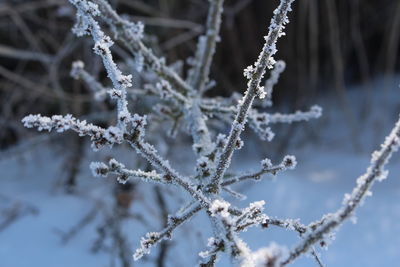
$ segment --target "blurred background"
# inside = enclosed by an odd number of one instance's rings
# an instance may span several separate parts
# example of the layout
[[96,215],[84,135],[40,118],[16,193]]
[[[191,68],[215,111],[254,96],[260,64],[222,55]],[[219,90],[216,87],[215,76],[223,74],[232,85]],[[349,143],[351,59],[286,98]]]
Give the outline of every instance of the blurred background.
[[[111,157],[112,151],[95,156],[89,149],[89,142],[72,134],[56,135],[41,134],[23,127],[20,121],[25,115],[38,113],[48,115],[69,113],[102,124],[107,124],[112,120],[100,115],[110,113],[114,108],[110,101],[94,102],[90,89],[70,76],[71,63],[78,59],[85,62],[86,69],[106,85],[110,85],[100,59],[92,51],[93,42],[90,37],[78,38],[70,32],[75,20],[75,9],[65,0],[2,0],[0,4],[0,195],[2,202],[0,217],[0,255],[9,255],[24,237],[21,232],[30,231],[28,224],[49,224],[64,229],[52,230],[48,242],[35,255],[41,255],[48,245],[56,255],[67,258],[71,255],[81,255],[74,260],[63,262],[37,260],[37,266],[111,266],[104,263],[106,257],[90,256],[76,250],[86,251],[100,239],[104,225],[117,225],[108,216],[116,206],[132,210],[132,198],[142,205],[152,206],[145,193],[138,193],[138,184],[122,187],[109,180],[101,189],[93,189],[98,180],[91,177],[87,165],[91,160]],[[400,44],[400,0],[302,0],[296,2],[286,30],[286,36],[279,41],[277,59],[285,60],[287,67],[274,91],[272,112],[292,112],[298,109],[305,109],[316,103],[324,108],[324,117],[315,122],[276,126],[274,130],[277,135],[273,143],[262,143],[252,132],[245,132],[249,142],[242,155],[269,157],[278,161],[285,153],[301,154],[305,162],[298,175],[304,182],[294,178],[280,187],[280,192],[269,191],[272,203],[291,187],[304,188],[292,194],[290,200],[273,210],[286,216],[296,216],[309,221],[336,207],[344,193],[349,191],[355,179],[367,165],[370,152],[379,145],[396,119],[400,110],[399,92]],[[226,0],[221,35],[210,76],[218,85],[208,92],[208,96],[229,96],[236,92],[244,92],[246,85],[242,70],[255,61],[262,46],[273,11],[279,3],[275,0]],[[120,14],[145,24],[145,42],[157,55],[165,57],[168,64],[179,66],[183,74],[189,67],[187,62],[194,54],[198,37],[203,33],[208,7],[207,0],[109,0]],[[347,266],[374,266],[383,257],[387,267],[400,260],[400,240],[390,239],[390,229],[400,230],[400,207],[389,200],[400,196],[400,182],[395,182],[378,191],[377,205],[360,213],[376,212],[377,218],[384,217],[386,221],[374,220],[356,229],[376,229],[363,239],[371,251],[378,248],[377,243],[386,241],[387,245],[379,258],[370,258],[362,265],[349,260],[364,250],[354,248],[350,236],[337,246],[325,261],[334,265]],[[163,197],[158,187],[150,187],[142,192],[148,192],[161,209],[132,212],[136,224],[149,225],[144,218],[154,216],[163,224],[163,215],[173,210],[182,199],[171,201],[169,196]],[[121,253],[105,249],[118,264],[126,266],[126,259],[143,233],[139,231],[120,248]],[[181,265],[168,257],[168,244],[153,258],[144,261],[151,266],[192,266],[184,260]],[[70,195],[78,195],[80,199],[95,195],[107,190],[111,200],[104,204],[93,200],[86,210],[80,210],[80,201],[72,199]],[[74,250],[63,247],[56,251],[54,237],[60,236],[64,243],[87,225],[92,225],[86,234],[80,234]],[[115,58],[128,71],[131,57],[122,44],[116,43],[112,48]],[[186,137],[178,141],[165,138],[160,147],[172,144],[173,149],[164,153],[175,154],[189,144],[190,139]],[[67,224],[61,220],[51,221],[60,209],[57,205],[46,207],[49,200],[69,205]],[[0,266],[28,266],[29,262],[0,256]],[[320,190],[326,194],[308,198],[309,203],[299,208],[307,189]],[[106,206],[103,219],[92,219],[98,206]],[[136,87],[141,87],[146,80],[137,73],[133,73]],[[174,160],[188,159],[180,151]],[[192,240],[205,240],[196,231]],[[142,166],[146,164],[135,159],[132,166]],[[110,235],[114,241],[119,239],[118,231]],[[131,156],[125,147],[119,155]],[[310,266],[310,259],[296,266]],[[262,198],[267,191],[253,193]],[[354,255],[345,254],[348,249],[356,251]],[[328,153],[326,162],[318,159]],[[322,203],[319,208],[314,208],[313,203]],[[318,160],[318,167],[313,159],[313,153]],[[33,244],[28,244],[25,249],[32,249]],[[251,186],[242,189],[252,192]]]

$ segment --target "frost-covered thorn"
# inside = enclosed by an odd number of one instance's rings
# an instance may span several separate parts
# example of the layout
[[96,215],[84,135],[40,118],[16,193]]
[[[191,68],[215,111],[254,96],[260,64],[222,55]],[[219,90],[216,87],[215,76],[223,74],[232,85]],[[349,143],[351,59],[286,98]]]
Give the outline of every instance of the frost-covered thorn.
[[283,158],[282,162],[282,166],[283,164],[284,168],[292,170],[296,167],[297,163],[296,157],[292,155],[287,155]]
[[270,169],[273,165],[271,160],[267,158],[266,158],[262,160],[261,163],[263,169]]
[[209,177],[211,174],[211,170],[212,164],[208,158],[204,156],[201,156],[197,161],[196,167],[196,171],[198,176],[204,178]]
[[93,162],[90,164],[90,168],[92,171],[93,176],[101,176],[106,177],[108,174],[110,170],[107,165],[101,162]]
[[242,148],[244,144],[242,140],[241,139],[237,139],[235,143],[235,149],[239,149],[238,150]]
[[300,223],[300,220],[296,219],[285,219],[271,218],[267,217],[260,225],[264,228],[268,228],[270,224],[279,227],[284,228],[288,230],[295,231],[301,235],[305,234],[308,231],[309,227],[304,225]]
[[213,237],[211,237],[210,239],[209,237],[207,244],[208,250],[200,252],[199,256],[204,259],[209,258],[207,262],[203,262],[198,265],[201,267],[207,267],[214,266],[216,262],[217,258],[217,253],[221,251],[224,251],[225,249],[224,241],[221,239]]
[[210,211],[211,216],[215,217],[216,216],[220,216],[224,218],[226,218],[230,216],[230,213],[228,212],[229,206],[230,208],[230,203],[227,202],[222,200],[216,199],[211,204],[209,208],[209,213]]

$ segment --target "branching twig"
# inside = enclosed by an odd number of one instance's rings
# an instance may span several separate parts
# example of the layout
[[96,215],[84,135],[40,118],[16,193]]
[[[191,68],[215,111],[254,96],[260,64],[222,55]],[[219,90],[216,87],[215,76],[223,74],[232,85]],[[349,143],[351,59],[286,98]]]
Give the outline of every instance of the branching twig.
[[244,129],[246,122],[249,110],[260,88],[260,84],[265,72],[266,68],[271,68],[273,65],[273,60],[272,56],[276,53],[276,43],[279,37],[283,35],[284,25],[288,22],[287,18],[287,14],[291,9],[292,0],[282,0],[279,6],[274,13],[274,16],[271,22],[268,35],[265,38],[266,41],[262,51],[259,56],[255,66],[248,67],[246,73],[246,77],[249,78],[248,88],[244,96],[239,105],[238,111],[230,132],[226,146],[218,162],[217,168],[210,185],[210,190],[214,193],[218,193],[220,190],[220,185],[224,174],[230,163],[235,147],[235,145],[239,139],[241,133]]

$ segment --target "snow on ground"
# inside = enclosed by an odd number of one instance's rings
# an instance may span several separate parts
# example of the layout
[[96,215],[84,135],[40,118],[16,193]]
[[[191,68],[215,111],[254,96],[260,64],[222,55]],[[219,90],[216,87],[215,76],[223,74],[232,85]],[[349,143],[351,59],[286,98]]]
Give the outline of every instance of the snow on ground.
[[[63,154],[47,146],[38,146],[30,152],[18,157],[7,157],[0,162],[0,213],[16,203],[27,204],[38,209],[38,215],[29,213],[21,217],[0,233],[0,267],[27,267],[112,266],[112,259],[108,252],[91,253],[90,249],[97,236],[96,227],[104,220],[100,214],[94,220],[66,244],[61,243],[60,231],[66,232],[93,208],[95,202],[87,199],[97,199],[109,203],[113,179],[92,178],[89,172],[88,159],[82,165],[78,196],[65,194],[56,183],[60,181]],[[251,201],[266,200],[266,213],[271,217],[300,219],[305,224],[320,218],[322,214],[334,211],[340,206],[344,194],[351,192],[357,177],[363,174],[368,164],[373,147],[377,147],[389,131],[399,112],[398,88],[389,93],[376,90],[362,128],[356,127],[361,133],[357,140],[362,144],[362,151],[354,150],[351,137],[343,132],[349,130],[342,113],[334,111],[337,103],[323,100],[319,104],[325,108],[325,119],[310,126],[319,129],[318,140],[309,140],[307,145],[289,147],[290,154],[296,155],[298,164],[296,169],[283,173],[273,180],[267,179],[257,183],[248,183],[235,186],[236,189],[246,194],[248,199],[236,205],[244,207]],[[339,229],[335,240],[326,251],[318,249],[323,261],[328,266],[398,266],[400,259],[400,154],[396,154],[390,163],[388,180],[375,184],[372,190],[373,194],[357,212],[357,223],[347,222]],[[168,266],[193,266],[198,260],[197,252],[202,251],[211,232],[208,220],[204,214],[200,215],[177,231],[171,244],[172,250],[167,258]],[[123,231],[129,238],[132,253],[138,247],[140,238],[147,232],[161,230],[159,211],[150,185],[140,185],[131,210],[148,218],[146,223],[135,222],[127,224]],[[254,251],[273,242],[291,247],[300,240],[295,233],[270,226],[266,231],[254,227],[241,235]],[[264,154],[264,151],[255,151],[248,149],[235,157],[234,169],[257,170],[259,162],[249,160]],[[179,191],[162,187],[168,194],[168,210],[175,211],[186,198]],[[355,97],[361,99],[358,107],[363,107],[363,95],[359,88],[349,92],[350,101],[356,103]],[[309,257],[303,257],[292,266],[315,266],[314,260]],[[152,260],[157,252],[156,248],[147,259],[136,264],[140,266],[153,266]],[[179,154],[171,163],[184,162],[187,152]],[[221,259],[219,266],[230,266],[227,257]],[[265,154],[274,154],[266,148]],[[250,147],[254,148],[258,144],[254,142]],[[95,160],[102,158],[97,155]]]

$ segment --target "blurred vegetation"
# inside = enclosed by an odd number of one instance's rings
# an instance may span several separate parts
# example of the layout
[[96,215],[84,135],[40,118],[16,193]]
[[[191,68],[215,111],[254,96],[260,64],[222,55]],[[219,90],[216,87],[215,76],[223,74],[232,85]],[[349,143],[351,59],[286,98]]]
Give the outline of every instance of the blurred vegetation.
[[[288,66],[275,92],[274,99],[276,103],[289,103],[295,108],[307,105],[317,96],[328,91],[333,91],[342,104],[346,107],[346,87],[352,84],[364,84],[367,91],[371,79],[378,76],[389,76],[399,70],[400,0],[301,0],[296,2],[287,31],[288,36],[280,41],[278,57],[285,60]],[[3,0],[0,4],[0,128],[0,148],[15,142],[25,134],[18,120],[28,113],[52,114],[57,113],[73,113],[77,116],[87,114],[91,97],[86,88],[68,76],[72,60],[80,59],[87,63],[88,69],[102,77],[104,73],[99,59],[93,55],[91,39],[77,38],[70,31],[74,21],[74,10],[66,0]],[[221,37],[211,75],[219,85],[208,93],[228,96],[234,91],[242,92],[246,86],[242,74],[243,69],[254,61],[262,45],[267,26],[278,1],[244,0],[226,0]],[[130,16],[135,20],[141,20],[146,24],[147,42],[159,55],[165,55],[168,63],[188,58],[193,55],[198,37],[202,32],[207,12],[208,0],[110,0],[119,12]],[[117,58],[126,59],[126,53],[122,46],[115,45],[114,51]]]

